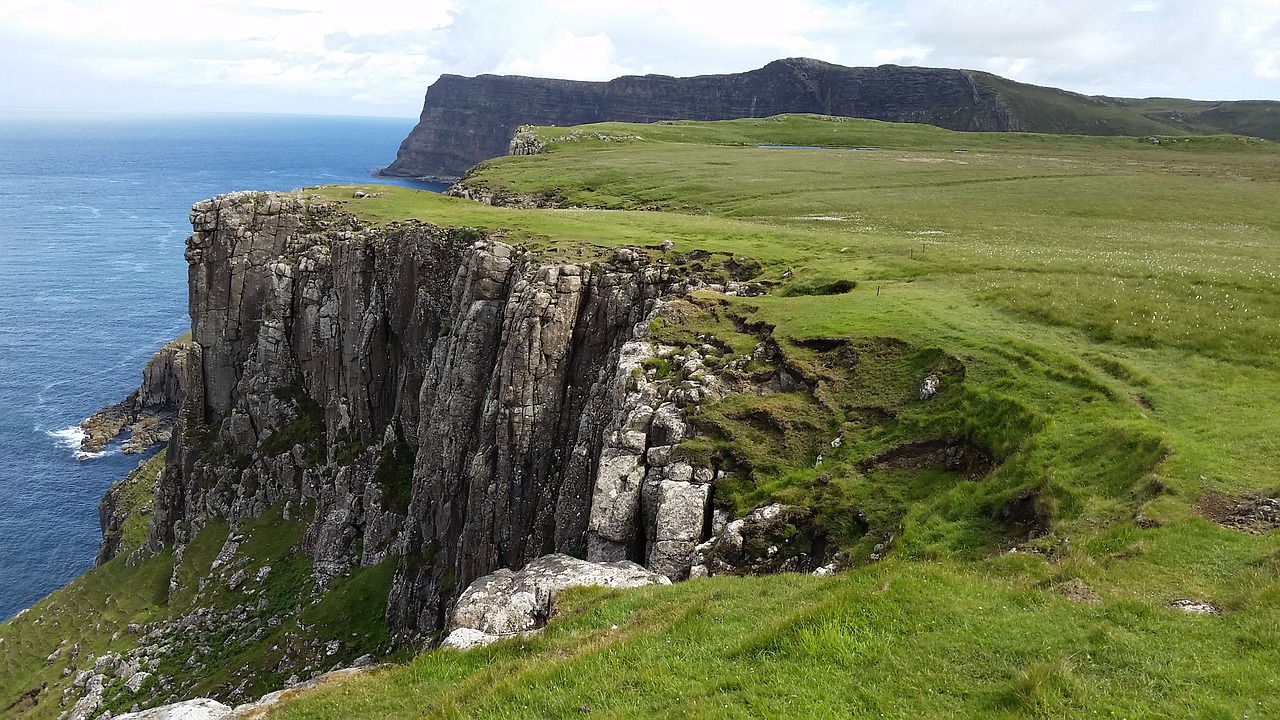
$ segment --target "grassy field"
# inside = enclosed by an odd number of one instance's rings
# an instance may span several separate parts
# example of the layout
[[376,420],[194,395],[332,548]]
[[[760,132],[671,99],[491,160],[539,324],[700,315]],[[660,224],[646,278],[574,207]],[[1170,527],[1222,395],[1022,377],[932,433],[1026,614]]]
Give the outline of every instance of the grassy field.
[[[789,361],[820,381],[814,391],[735,397],[701,408],[695,420],[708,433],[682,451],[733,456],[745,469],[718,482],[716,502],[742,511],[771,500],[810,506],[847,553],[852,569],[834,577],[715,578],[622,593],[593,590],[570,593],[546,634],[465,653],[439,651],[292,699],[271,717],[643,717],[1280,718],[1280,530],[1224,528],[1205,501],[1280,495],[1280,293],[1275,292],[1280,263],[1280,151],[1273,144],[1233,137],[1135,139],[953,133],[923,126],[795,116],[766,120],[538,129],[546,154],[486,161],[466,181],[475,188],[559,198],[562,209],[517,210],[383,186],[314,190],[375,223],[409,220],[478,228],[547,255],[591,260],[607,246],[675,244],[667,259],[683,263],[695,249],[755,260],[775,292],[748,300],[700,293],[689,301],[685,323],[653,328],[668,343],[713,333],[738,355],[755,345],[743,326],[768,327]],[[4,648],[23,647],[22,667],[37,664],[69,633],[86,632],[105,648],[114,622],[169,612],[156,597],[174,561],[161,555],[154,567],[100,569],[45,603],[62,624],[53,629],[20,619],[0,627]],[[962,437],[991,453],[990,474],[867,468],[867,459],[907,442]],[[344,617],[369,618],[390,570],[377,567],[344,581],[332,600],[308,610],[307,624],[338,627]],[[857,358],[856,368],[834,367],[822,349],[836,344]],[[1169,607],[1177,599],[1211,604],[1218,613],[1198,616]],[[938,395],[921,400],[918,383],[929,372],[944,378]],[[1033,533],[1011,515],[1021,502],[1041,524]],[[184,572],[200,573],[212,558],[188,550]],[[0,668],[5,698],[29,687]],[[281,563],[289,543],[264,541],[262,553]],[[223,539],[210,527],[191,546],[216,549]],[[122,609],[94,626],[106,594]],[[883,542],[889,558],[872,564],[869,553]]]
[[[768,297],[729,301],[730,313],[770,325],[788,353],[803,361],[806,338],[842,337],[873,346],[892,340],[905,349],[843,386],[832,380],[836,401],[739,397],[702,410],[702,419],[742,447],[759,447],[752,478],[720,490],[747,505],[778,498],[859,511],[894,534],[893,560],[835,578],[714,579],[627,595],[582,593],[545,638],[464,654],[440,652],[299,701],[280,716],[496,717],[592,715],[863,717],[1263,717],[1279,715],[1280,533],[1232,531],[1201,517],[1197,504],[1206,493],[1277,495],[1280,442],[1273,417],[1280,406],[1280,294],[1275,291],[1280,258],[1280,152],[1271,144],[1234,137],[1138,139],[966,134],[864,121],[792,116],[782,120],[539,129],[548,153],[489,161],[467,182],[509,193],[538,193],[592,209],[508,210],[395,190],[348,206],[381,221],[406,217],[489,228],[539,248],[675,241],[674,253],[700,249],[753,257],[782,288]],[[1000,466],[984,479],[859,472],[859,460],[896,442],[958,432],[993,449]],[[852,439],[821,468],[840,490],[815,496],[811,450],[787,454],[738,423],[744,406],[765,410],[818,441],[841,431]],[[894,389],[894,371],[921,369],[939,355],[964,364],[963,384],[930,405]],[[1030,490],[1052,519],[1049,531],[1028,541],[997,521],[1002,503]],[[1184,597],[1214,604],[1222,614],[1196,617],[1166,606]],[[861,428],[852,408],[891,409],[894,421]],[[827,296],[786,290],[856,280],[854,291]]]

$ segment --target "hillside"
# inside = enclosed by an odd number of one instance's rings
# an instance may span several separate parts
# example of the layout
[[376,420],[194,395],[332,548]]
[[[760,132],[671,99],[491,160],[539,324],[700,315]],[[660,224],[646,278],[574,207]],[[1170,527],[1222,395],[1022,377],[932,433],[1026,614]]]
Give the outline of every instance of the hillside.
[[1182,128],[1184,132],[1204,134],[1229,133],[1259,137],[1275,141],[1280,140],[1276,130],[1280,125],[1280,103],[1273,101],[1246,101],[1200,102],[1188,100],[1161,98],[1136,99],[1114,98],[1104,98],[1108,102],[1138,112],[1151,119],[1176,128]]
[[507,154],[509,138],[520,124],[566,126],[608,121],[635,122],[761,118],[783,113],[810,113],[927,124],[959,131],[1007,131],[1099,135],[1166,135],[1234,133],[1280,140],[1280,102],[1222,103],[1090,97],[1057,89],[1019,83],[984,72],[888,65],[871,68],[846,67],[805,58],[789,58],[744,73],[680,78],[654,75],[621,77],[607,82],[588,82],[513,76],[443,76],[428,89],[419,122],[402,143],[395,161],[381,173],[391,177],[455,178],[480,161]]
[[[237,702],[369,655],[400,663],[288,700],[269,717],[789,716],[982,717],[1264,717],[1277,715],[1280,577],[1279,448],[1275,440],[1280,306],[1274,292],[1280,225],[1272,204],[1280,177],[1274,144],[1240,137],[1129,138],[966,133],[820,115],[719,122],[525,129],[522,156],[493,159],[470,172],[454,192],[486,203],[395,188],[322,188],[291,195],[241,193],[198,205],[191,248],[194,332],[206,372],[188,381],[178,441],[120,491],[120,556],[0,628],[0,715],[55,718],[85,694],[73,684],[106,653],[157,662],[135,694],[104,672],[106,710],[201,695]],[[462,587],[479,574],[549,551],[623,556],[682,576],[700,565],[709,577],[631,591],[585,590],[560,595],[546,633],[470,651],[425,650]],[[646,500],[646,488],[704,492],[692,537],[711,544],[686,554],[661,518],[669,493]],[[776,502],[788,519],[728,554],[718,523]],[[673,399],[685,428],[637,412],[646,392]],[[606,461],[633,457],[647,478],[631,500]],[[575,482],[573,456],[555,448],[581,447],[595,469]],[[684,462],[694,479],[672,477]]]

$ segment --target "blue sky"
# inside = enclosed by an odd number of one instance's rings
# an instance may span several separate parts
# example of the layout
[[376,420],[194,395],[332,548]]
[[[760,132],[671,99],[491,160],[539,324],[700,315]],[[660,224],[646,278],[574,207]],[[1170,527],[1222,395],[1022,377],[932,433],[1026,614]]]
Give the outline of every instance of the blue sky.
[[426,87],[441,74],[501,73],[602,80],[626,74],[688,75],[744,71],[781,57],[806,56],[852,66],[891,63],[986,70],[1015,79],[1089,94],[1280,100],[1280,0],[967,0],[899,0],[895,2],[835,2],[831,0],[489,0],[469,3],[462,0],[342,0],[3,0],[0,11],[0,107],[135,111],[224,111],[416,116]]

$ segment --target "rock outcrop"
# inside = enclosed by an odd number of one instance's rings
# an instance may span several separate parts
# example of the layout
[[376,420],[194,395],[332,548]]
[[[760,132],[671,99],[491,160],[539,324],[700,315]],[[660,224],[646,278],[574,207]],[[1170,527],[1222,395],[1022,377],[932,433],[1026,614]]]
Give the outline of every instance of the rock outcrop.
[[755,510],[744,517],[728,523],[716,533],[715,537],[695,547],[690,574],[695,577],[714,575],[758,575],[785,572],[811,572],[817,570],[825,560],[821,553],[812,556],[812,544],[796,529],[805,527],[811,522],[809,509],[772,504]]
[[118,720],[232,720],[235,716],[231,707],[211,699],[205,698],[197,698],[192,700],[176,703],[134,713],[128,713],[118,716]]
[[81,425],[84,435],[81,445],[81,452],[87,454],[100,452],[107,444],[123,434],[129,434],[121,450],[126,453],[136,453],[169,441],[179,404],[185,391],[184,380],[200,362],[199,346],[188,341],[176,340],[159,349],[144,367],[142,384],[121,402],[98,411]]
[[459,599],[449,625],[451,631],[443,646],[464,649],[486,645],[499,639],[535,631],[545,626],[552,613],[556,596],[569,587],[596,586],[625,589],[657,584],[670,584],[670,578],[650,571],[631,561],[593,562],[573,558],[559,553],[536,559],[519,571],[503,569],[478,579],[465,590]]
[[573,125],[605,121],[650,122],[665,120],[714,120],[768,116],[783,113],[812,113],[931,124],[956,130],[999,131],[1030,129],[1009,111],[996,92],[970,71],[887,65],[873,68],[851,68],[803,58],[790,58],[745,73],[678,78],[656,75],[621,77],[604,83],[512,76],[483,75],[472,78],[444,74],[428,89],[419,123],[401,145],[396,160],[381,173],[401,177],[457,178],[479,161],[513,152],[529,152],[527,139],[511,143],[519,125]]
[[406,638],[442,629],[461,590],[480,577],[555,552],[604,561],[631,560],[672,578],[682,577],[702,536],[712,472],[671,458],[674,445],[687,435],[682,407],[718,392],[695,352],[679,359],[698,380],[651,383],[639,367],[659,349],[641,338],[665,297],[699,279],[681,278],[637,248],[605,251],[596,263],[549,262],[471,230],[408,223],[376,228],[299,194],[236,193],[195,205],[189,251],[193,338],[201,364],[185,369],[177,430],[156,488],[148,547],[182,546],[213,517],[237,523],[281,504],[310,518],[304,543],[320,587],[354,567],[399,558],[386,621]]
[[256,701],[232,707],[209,698],[197,698],[116,716],[115,720],[252,720],[263,717],[275,706],[291,695],[368,672],[369,666],[336,669],[305,682],[292,684],[287,688],[269,693]]

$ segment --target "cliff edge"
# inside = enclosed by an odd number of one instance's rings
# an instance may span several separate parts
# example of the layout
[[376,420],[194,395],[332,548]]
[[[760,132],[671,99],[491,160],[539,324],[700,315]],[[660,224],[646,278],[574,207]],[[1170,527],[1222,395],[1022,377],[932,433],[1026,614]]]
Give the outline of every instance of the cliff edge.
[[153,550],[186,543],[211,520],[238,523],[286,503],[308,518],[305,543],[319,587],[351,570],[399,557],[385,618],[392,629],[412,635],[443,629],[452,603],[471,581],[501,568],[516,568],[552,551],[601,560],[631,559],[674,578],[687,574],[709,504],[711,471],[672,459],[673,448],[688,432],[681,407],[702,397],[710,379],[691,388],[645,382],[639,365],[658,351],[640,338],[665,297],[688,285],[640,249],[606,251],[591,262],[553,262],[468,229],[442,229],[420,222],[374,227],[301,195],[238,193],[195,205],[189,250],[193,339],[202,360],[180,384],[187,390],[156,493],[149,542]]

